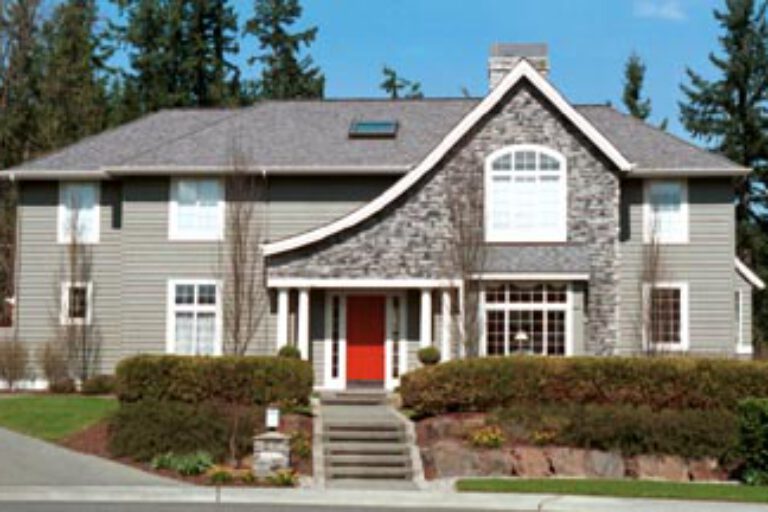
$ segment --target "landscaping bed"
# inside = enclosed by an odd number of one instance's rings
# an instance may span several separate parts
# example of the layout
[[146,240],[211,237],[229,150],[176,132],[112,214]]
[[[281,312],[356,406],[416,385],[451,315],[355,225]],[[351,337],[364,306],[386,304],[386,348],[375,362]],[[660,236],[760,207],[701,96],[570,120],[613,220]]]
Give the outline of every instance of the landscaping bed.
[[728,484],[707,484],[620,480],[541,479],[526,480],[522,479],[461,479],[456,484],[457,490],[464,492],[527,493],[605,496],[632,498],[646,498],[723,501],[761,503],[768,503],[768,492],[765,488]]

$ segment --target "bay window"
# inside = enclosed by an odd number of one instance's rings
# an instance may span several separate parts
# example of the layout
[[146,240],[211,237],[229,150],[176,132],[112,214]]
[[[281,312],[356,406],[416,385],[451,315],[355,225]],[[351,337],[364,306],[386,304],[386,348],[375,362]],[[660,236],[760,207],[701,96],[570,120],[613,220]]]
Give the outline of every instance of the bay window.
[[170,219],[169,233],[171,240],[222,240],[224,236],[224,190],[221,181],[217,179],[209,179],[187,178],[173,180],[171,186]]
[[486,159],[485,170],[486,209],[485,216],[486,240],[490,242],[565,242],[567,238],[567,185],[566,160],[562,155],[547,148],[531,145],[521,145],[508,147],[495,152]]
[[58,227],[58,243],[75,243],[89,244],[98,243],[100,232],[100,210],[99,206],[100,184],[89,182],[61,182],[59,188]]
[[566,355],[570,353],[567,327],[569,305],[567,283],[494,283],[487,286],[483,293],[483,300],[485,340],[485,353],[490,356],[523,353],[546,355]]
[[181,355],[218,355],[222,353],[221,340],[221,301],[218,283],[214,281],[170,281],[169,286],[169,327],[168,331],[169,343],[169,352]]

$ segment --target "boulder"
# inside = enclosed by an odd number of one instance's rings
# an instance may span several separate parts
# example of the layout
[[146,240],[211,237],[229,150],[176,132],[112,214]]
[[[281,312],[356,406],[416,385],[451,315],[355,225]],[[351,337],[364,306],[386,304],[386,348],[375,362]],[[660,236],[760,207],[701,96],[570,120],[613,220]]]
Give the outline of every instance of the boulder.
[[623,458],[619,453],[594,450],[588,450],[586,456],[586,467],[585,476],[593,478],[619,479],[624,478],[626,471],[625,463]]
[[587,451],[582,449],[561,447],[549,447],[544,450],[550,464],[553,474],[557,476],[581,477],[586,474],[587,468]]
[[680,457],[661,455],[639,455],[628,459],[626,464],[628,477],[630,476],[641,479],[652,479],[683,482],[681,481],[689,481],[689,472],[687,463]]
[[517,476],[534,478],[537,477],[546,477],[552,474],[550,463],[543,449],[526,446],[519,446],[511,449],[512,463],[512,474]]
[[468,433],[485,425],[485,415],[474,413],[466,414],[450,414],[427,419],[420,422],[417,427],[419,438],[424,443],[429,444],[447,438],[455,438],[460,439],[466,437]]
[[424,458],[434,466],[434,473],[437,478],[463,476],[472,476],[477,474],[476,453],[468,449],[459,441],[448,439],[444,439],[434,443],[432,446],[426,449],[427,456]]
[[512,455],[509,451],[502,449],[494,449],[492,450],[484,450],[476,452],[476,474],[481,476],[504,475],[508,475],[512,474],[512,470],[513,462]]
[[694,481],[723,481],[728,479],[728,475],[726,470],[720,466],[719,462],[713,458],[705,458],[701,459],[697,459],[688,461],[689,475],[690,479]]

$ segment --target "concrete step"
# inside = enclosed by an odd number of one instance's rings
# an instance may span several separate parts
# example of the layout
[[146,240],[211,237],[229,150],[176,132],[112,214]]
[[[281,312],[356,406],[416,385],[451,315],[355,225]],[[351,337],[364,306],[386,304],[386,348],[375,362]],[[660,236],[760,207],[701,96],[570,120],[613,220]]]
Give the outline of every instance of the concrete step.
[[377,467],[357,466],[347,466],[343,467],[326,467],[326,477],[330,479],[384,479],[407,480],[412,479],[413,471],[409,468]]
[[387,394],[383,392],[359,391],[343,391],[341,392],[329,392],[321,395],[320,400],[323,405],[357,405],[361,406],[368,405],[381,405],[387,403]]
[[326,456],[326,465],[330,467],[360,466],[375,467],[379,468],[388,467],[410,468],[411,462],[410,456],[405,454],[398,454],[394,455],[386,454],[335,454]]
[[371,432],[381,432],[404,431],[404,425],[396,421],[379,422],[362,420],[353,420],[349,421],[333,420],[324,423],[323,428],[325,432],[346,432],[350,431]]
[[357,442],[373,442],[404,443],[408,441],[406,433],[403,431],[326,431],[322,433],[324,442],[342,442],[346,441]]
[[408,444],[395,442],[394,443],[380,442],[369,443],[361,442],[332,442],[325,444],[324,449],[326,456],[341,455],[373,454],[384,455],[407,455],[411,453]]

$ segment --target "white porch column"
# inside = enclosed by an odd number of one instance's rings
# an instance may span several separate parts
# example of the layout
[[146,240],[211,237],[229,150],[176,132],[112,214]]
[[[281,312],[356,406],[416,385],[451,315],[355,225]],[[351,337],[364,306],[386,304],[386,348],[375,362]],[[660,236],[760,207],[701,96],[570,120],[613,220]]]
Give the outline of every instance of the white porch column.
[[424,348],[432,345],[432,290],[426,288],[421,290],[420,313],[420,347]]
[[443,289],[441,295],[441,351],[442,359],[446,361],[451,359],[451,327],[452,293],[451,289]]
[[298,306],[298,329],[297,340],[302,359],[307,360],[309,357],[309,291],[307,288],[299,289]]
[[289,290],[285,288],[278,289],[277,302],[277,310],[276,344],[277,352],[288,343],[288,329],[289,307]]

